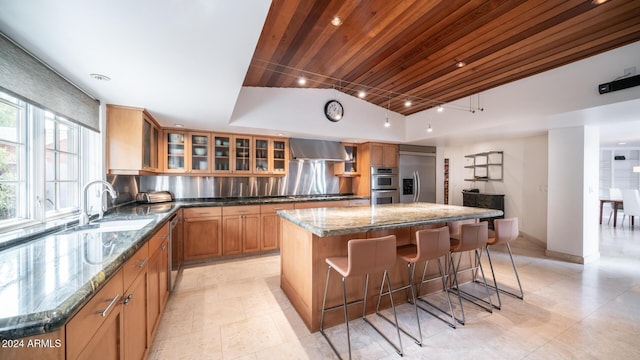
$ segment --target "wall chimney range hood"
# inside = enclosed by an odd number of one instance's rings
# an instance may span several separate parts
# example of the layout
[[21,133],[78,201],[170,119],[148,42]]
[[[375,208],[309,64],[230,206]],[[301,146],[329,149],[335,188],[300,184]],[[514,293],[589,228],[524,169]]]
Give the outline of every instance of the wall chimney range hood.
[[317,140],[297,138],[290,138],[289,141],[291,153],[294,159],[303,160],[330,161],[341,162],[347,160],[347,155],[344,147],[340,142],[332,141]]

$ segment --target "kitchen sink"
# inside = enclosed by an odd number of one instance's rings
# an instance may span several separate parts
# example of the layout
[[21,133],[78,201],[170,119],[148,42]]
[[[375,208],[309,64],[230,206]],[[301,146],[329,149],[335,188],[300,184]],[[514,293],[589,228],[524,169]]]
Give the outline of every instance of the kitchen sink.
[[141,229],[153,221],[155,219],[137,219],[135,220],[117,220],[97,222],[75,227],[65,231],[65,233],[76,232],[88,233],[101,232],[111,232],[132,231],[136,231]]

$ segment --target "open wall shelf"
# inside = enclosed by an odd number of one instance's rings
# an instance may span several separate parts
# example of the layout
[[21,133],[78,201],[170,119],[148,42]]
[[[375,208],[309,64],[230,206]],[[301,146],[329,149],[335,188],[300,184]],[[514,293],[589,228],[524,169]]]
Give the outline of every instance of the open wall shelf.
[[475,154],[465,155],[467,162],[466,169],[469,169],[467,177],[464,181],[503,181],[504,172],[503,171],[503,160],[504,156],[502,151],[490,151]]

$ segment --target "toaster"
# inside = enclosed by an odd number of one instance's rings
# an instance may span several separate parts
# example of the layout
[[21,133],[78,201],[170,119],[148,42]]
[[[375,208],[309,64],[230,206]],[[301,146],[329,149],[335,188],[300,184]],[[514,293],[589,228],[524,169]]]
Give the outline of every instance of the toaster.
[[167,191],[154,191],[152,192],[141,192],[136,195],[136,201],[140,203],[156,203],[169,202],[173,201],[173,196],[171,192]]

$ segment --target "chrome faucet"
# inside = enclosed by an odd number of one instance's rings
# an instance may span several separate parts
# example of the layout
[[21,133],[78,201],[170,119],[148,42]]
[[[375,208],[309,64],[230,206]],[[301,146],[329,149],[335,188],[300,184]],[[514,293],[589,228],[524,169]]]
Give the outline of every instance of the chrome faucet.
[[[110,183],[106,181],[102,180],[96,180],[88,183],[83,187],[81,201],[81,211],[79,217],[79,225],[86,225],[89,221],[89,216],[87,208],[87,191],[90,186],[97,183],[100,183],[106,186],[109,193],[113,200],[115,200],[117,196],[117,193]],[[101,195],[104,192],[100,192]]]

